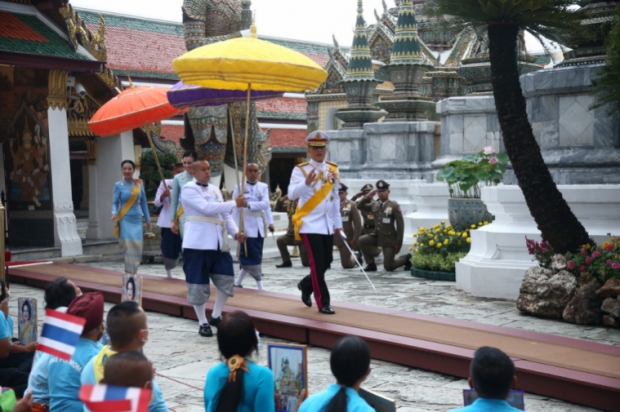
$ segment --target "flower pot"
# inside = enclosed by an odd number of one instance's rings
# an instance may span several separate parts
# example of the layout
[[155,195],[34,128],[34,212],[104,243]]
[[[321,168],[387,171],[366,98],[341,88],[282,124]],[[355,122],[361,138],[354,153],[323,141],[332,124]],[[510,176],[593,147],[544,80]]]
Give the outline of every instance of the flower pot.
[[411,275],[415,277],[428,279],[433,280],[451,281],[455,281],[455,272],[442,272],[426,270],[416,268],[412,266],[411,271]]
[[478,223],[487,221],[490,222],[494,220],[494,216],[487,211],[487,207],[480,199],[472,198],[450,198],[448,201],[448,211],[450,224],[457,230],[462,230],[470,228],[474,225],[478,226]]

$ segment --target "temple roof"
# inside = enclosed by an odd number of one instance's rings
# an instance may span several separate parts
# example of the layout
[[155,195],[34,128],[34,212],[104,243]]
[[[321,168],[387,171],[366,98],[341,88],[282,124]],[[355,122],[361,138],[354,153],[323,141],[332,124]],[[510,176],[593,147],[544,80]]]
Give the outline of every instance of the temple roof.
[[355,30],[347,72],[345,77],[345,81],[375,80],[374,71],[371,60],[366,23],[363,16],[363,0],[358,0],[358,6]]
[[416,19],[412,0],[401,0],[399,7],[399,12],[392,53],[390,64],[394,65],[413,64],[423,64],[425,59],[421,51],[420,42],[418,36]]
[[81,70],[95,70],[100,68],[101,62],[97,61],[86,52],[75,51],[70,42],[64,37],[61,30],[52,28],[53,24],[44,22],[44,16],[38,14],[33,7],[19,6],[24,12],[0,10],[0,55],[0,61],[7,64],[21,64],[32,67],[36,67]]

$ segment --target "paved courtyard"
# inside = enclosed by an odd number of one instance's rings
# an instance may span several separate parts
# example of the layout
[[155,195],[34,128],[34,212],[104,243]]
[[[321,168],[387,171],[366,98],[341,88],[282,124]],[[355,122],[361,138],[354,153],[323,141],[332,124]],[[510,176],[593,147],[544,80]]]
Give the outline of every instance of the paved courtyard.
[[[342,269],[337,259],[327,275],[333,302],[342,301],[360,303],[370,306],[390,308],[536,331],[620,346],[620,331],[599,327],[584,327],[520,315],[512,301],[475,298],[455,289],[454,283],[429,281],[414,278],[403,271],[388,273],[380,271],[370,275],[378,291],[373,291],[361,272]],[[203,411],[202,390],[207,370],[220,361],[216,339],[199,337],[196,322],[156,313],[149,313],[150,340],[145,347],[145,352],[157,368],[157,380],[172,411]],[[462,389],[467,388],[467,380],[380,361],[373,361],[371,374],[363,386],[396,400],[399,412],[442,411],[462,406]],[[276,260],[267,260],[264,264],[264,285],[267,290],[298,295],[296,284],[308,271],[294,258],[292,269],[275,269]],[[320,391],[333,381],[329,368],[329,351],[321,348],[309,347],[309,387],[311,392]],[[593,411],[591,409],[536,395],[526,394],[526,410],[531,411]],[[42,301],[42,291],[14,284],[10,312],[16,316],[16,297],[24,296],[35,297]],[[139,272],[143,274],[166,276],[161,263],[141,265]],[[87,264],[95,267],[123,271],[122,261],[101,261]],[[265,344],[277,340],[264,336],[257,360],[261,364],[266,364]],[[184,279],[181,267],[174,270],[174,277]],[[245,286],[255,288],[254,280],[246,277]]]

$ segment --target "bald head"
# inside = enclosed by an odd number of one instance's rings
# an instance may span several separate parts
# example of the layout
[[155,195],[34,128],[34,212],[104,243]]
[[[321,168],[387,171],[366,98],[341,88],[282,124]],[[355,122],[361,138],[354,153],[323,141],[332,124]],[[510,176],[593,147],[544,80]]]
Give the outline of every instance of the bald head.
[[153,369],[151,364],[143,354],[137,351],[125,351],[112,356],[106,361],[104,368],[104,376],[101,382],[108,385],[126,387],[135,387],[142,388],[147,387],[153,379]]
[[195,179],[199,182],[204,184],[208,184],[211,176],[210,166],[208,162],[204,160],[197,160],[192,165],[192,173]]
[[260,176],[260,170],[258,165],[254,163],[248,163],[246,166],[246,176],[248,181],[253,183],[257,181],[259,181],[258,180]]

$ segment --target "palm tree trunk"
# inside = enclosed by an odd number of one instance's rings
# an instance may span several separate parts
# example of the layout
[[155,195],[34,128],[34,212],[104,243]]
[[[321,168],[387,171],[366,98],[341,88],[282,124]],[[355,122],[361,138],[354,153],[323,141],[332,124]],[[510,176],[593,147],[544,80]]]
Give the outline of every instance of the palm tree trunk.
[[529,209],[544,239],[550,243],[556,253],[576,252],[583,244],[592,243],[586,230],[577,219],[557,188],[544,161],[527,116],[525,99],[520,86],[517,62],[517,36],[520,29],[516,26],[499,23],[488,25],[489,47],[489,54],[491,65],[493,91],[496,108],[506,150]]

